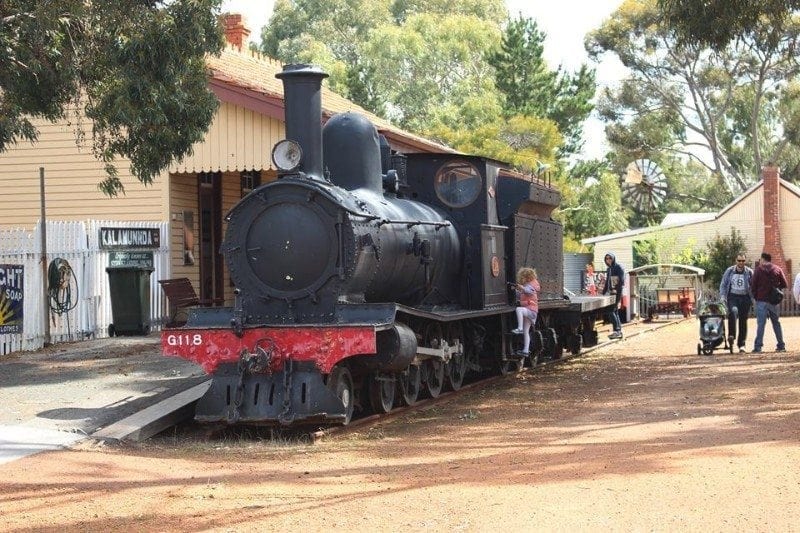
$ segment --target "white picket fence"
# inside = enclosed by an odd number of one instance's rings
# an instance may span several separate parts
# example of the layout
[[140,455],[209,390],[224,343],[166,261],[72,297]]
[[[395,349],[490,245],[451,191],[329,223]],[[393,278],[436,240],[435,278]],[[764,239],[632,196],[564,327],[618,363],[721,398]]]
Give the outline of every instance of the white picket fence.
[[50,343],[55,343],[85,339],[107,337],[109,326],[113,321],[108,275],[106,271],[109,261],[109,250],[100,248],[100,227],[137,228],[160,228],[161,247],[153,250],[154,270],[150,277],[150,317],[153,330],[159,329],[168,317],[166,302],[157,280],[170,278],[169,241],[169,222],[94,221],[82,222],[47,222],[47,265],[56,258],[66,260],[71,267],[77,294],[71,294],[74,308],[60,315],[48,308],[45,319],[43,272],[41,248],[41,223],[33,231],[21,229],[0,230],[0,264],[24,265],[23,312],[23,333],[0,334],[0,355],[16,351],[35,350],[43,347],[45,340],[44,319],[50,320]]

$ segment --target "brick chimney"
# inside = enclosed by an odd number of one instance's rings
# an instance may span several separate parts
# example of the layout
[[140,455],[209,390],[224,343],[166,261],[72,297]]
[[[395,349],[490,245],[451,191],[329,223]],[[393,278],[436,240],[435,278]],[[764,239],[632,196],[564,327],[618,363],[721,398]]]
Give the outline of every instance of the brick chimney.
[[221,14],[221,20],[224,30],[226,41],[240,50],[246,45],[251,31],[246,27],[245,22],[241,14],[229,13]]
[[780,182],[779,169],[773,165],[762,168],[763,192],[764,234],[764,251],[771,254],[772,262],[782,268],[788,279],[791,270],[787,264],[782,248],[780,232],[781,231],[780,218]]

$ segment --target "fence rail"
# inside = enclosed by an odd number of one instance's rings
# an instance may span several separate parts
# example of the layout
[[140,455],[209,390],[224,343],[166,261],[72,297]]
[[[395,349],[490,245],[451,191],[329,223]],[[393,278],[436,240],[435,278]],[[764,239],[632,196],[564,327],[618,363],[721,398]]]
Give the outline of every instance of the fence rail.
[[[169,249],[166,244],[169,234],[169,222],[89,221],[76,222],[48,221],[46,229],[47,253],[45,269],[42,265],[41,222],[32,230],[18,229],[0,230],[0,264],[23,265],[23,295],[22,332],[0,334],[0,355],[16,351],[35,350],[41,348],[45,341],[45,319],[50,321],[50,342],[55,343],[85,339],[107,337],[109,325],[113,322],[108,276],[105,270],[109,263],[109,249],[100,249],[100,227],[137,228],[158,228],[162,236],[160,249],[153,249],[154,269],[150,279],[150,315],[153,329],[159,329],[168,317],[166,302],[156,280],[170,277]],[[45,315],[45,285],[47,267],[57,258],[67,262],[72,272],[65,300],[57,302],[48,297],[47,311]]]
[[[638,316],[644,318],[653,315],[678,315],[682,314],[679,303],[676,301],[669,311],[663,311],[664,307],[659,308],[658,296],[656,290],[644,289],[639,289],[637,296],[637,312]],[[779,306],[780,316],[800,316],[800,306],[795,301],[791,293],[791,288],[788,288],[784,291],[785,297]],[[751,306],[750,315],[751,319],[755,317],[755,306]],[[697,311],[698,303],[693,301],[692,306],[694,315]]]

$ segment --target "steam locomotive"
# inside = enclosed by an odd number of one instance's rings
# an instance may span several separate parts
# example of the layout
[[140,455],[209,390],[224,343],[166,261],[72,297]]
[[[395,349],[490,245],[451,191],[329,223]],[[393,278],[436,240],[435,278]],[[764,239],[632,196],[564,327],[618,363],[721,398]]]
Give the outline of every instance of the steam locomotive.
[[277,76],[284,84],[287,135],[271,152],[280,178],[255,189],[230,210],[223,249],[236,297],[232,307],[192,309],[185,326],[162,331],[163,354],[194,360],[213,378],[209,390],[196,404],[196,421],[229,424],[347,424],[356,410],[386,413],[398,404],[411,405],[423,394],[436,398],[445,388],[459,390],[467,374],[496,370],[505,373],[521,370],[524,359],[515,353],[519,337],[509,334],[514,318],[514,292],[507,286],[520,266],[536,267],[541,285],[540,310],[532,345],[537,360],[560,358],[565,349],[574,353],[597,342],[596,321],[614,302],[608,297],[563,296],[562,226],[550,216],[560,201],[560,193],[547,182],[516,173],[499,161],[456,153],[397,154],[364,116],[349,112],[333,116],[321,127],[321,82],[327,75],[315,65],[288,65]]

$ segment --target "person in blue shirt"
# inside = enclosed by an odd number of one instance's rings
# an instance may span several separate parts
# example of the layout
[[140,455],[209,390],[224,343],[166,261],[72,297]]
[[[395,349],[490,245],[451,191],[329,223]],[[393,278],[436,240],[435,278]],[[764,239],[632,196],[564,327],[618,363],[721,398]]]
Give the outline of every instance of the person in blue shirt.
[[[735,338],[740,352],[744,354],[747,335],[747,322],[752,303],[752,295],[750,287],[753,271],[746,263],[746,256],[743,252],[736,255],[736,263],[727,268],[722,277],[719,290],[720,298],[727,303],[728,313],[728,341],[731,346]],[[737,315],[738,317],[738,339],[737,336]]]

